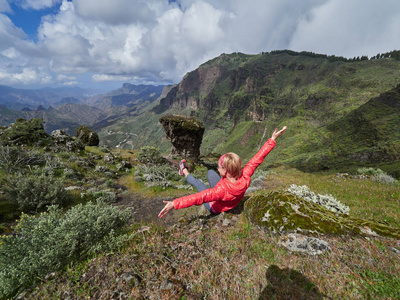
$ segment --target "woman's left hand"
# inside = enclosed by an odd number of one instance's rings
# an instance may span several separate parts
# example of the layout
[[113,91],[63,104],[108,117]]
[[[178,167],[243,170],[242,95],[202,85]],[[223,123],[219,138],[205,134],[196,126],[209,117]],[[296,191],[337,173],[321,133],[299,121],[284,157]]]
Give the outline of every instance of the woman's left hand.
[[172,201],[164,201],[166,200],[162,201],[166,204],[165,206],[159,214],[158,216],[159,218],[163,218],[166,215],[173,209],[174,209],[174,205]]
[[275,129],[275,130],[272,135],[271,139],[275,140],[276,138],[280,136],[286,131],[287,127],[288,126],[284,126],[279,132],[278,129]]

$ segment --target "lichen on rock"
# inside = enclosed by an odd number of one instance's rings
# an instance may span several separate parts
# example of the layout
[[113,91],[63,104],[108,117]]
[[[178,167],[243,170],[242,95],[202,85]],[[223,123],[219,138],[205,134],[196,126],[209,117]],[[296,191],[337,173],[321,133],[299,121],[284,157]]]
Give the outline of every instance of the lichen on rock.
[[296,196],[315,203],[323,206],[332,211],[348,215],[350,210],[349,207],[341,203],[331,195],[325,195],[317,194],[313,192],[305,185],[301,186],[297,186],[296,184],[292,184],[287,191],[288,191]]
[[251,222],[265,229],[275,233],[297,232],[308,233],[337,234],[378,235],[400,239],[400,229],[390,227],[371,221],[350,217],[345,214],[336,213],[320,205],[297,197],[287,192],[281,192],[275,191],[272,192],[254,195],[245,202],[244,209],[244,213]]
[[280,237],[278,244],[286,248],[291,251],[300,252],[306,253],[312,255],[318,255],[331,250],[329,243],[323,240],[312,237],[308,237],[303,235],[294,233],[290,233],[290,234]]
[[189,158],[197,161],[200,154],[200,148],[202,141],[202,139],[205,128],[201,121],[195,118],[191,117],[187,117],[175,115],[170,115],[166,116],[162,116],[159,120],[163,127],[165,131],[167,138],[171,141],[172,145],[171,154],[186,158]]
[[84,150],[84,144],[83,144],[78,140],[73,140],[73,138],[62,130],[54,130],[51,134],[52,141],[49,146],[49,149],[54,152],[68,151],[69,152],[79,152],[80,150]]

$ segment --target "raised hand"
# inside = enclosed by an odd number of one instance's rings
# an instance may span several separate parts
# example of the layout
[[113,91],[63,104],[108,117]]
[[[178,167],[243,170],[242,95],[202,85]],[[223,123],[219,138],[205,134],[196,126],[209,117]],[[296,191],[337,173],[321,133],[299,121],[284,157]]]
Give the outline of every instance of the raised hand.
[[284,126],[279,132],[278,129],[275,129],[274,133],[272,135],[271,139],[275,140],[276,138],[280,136],[286,131],[287,127],[288,126]]

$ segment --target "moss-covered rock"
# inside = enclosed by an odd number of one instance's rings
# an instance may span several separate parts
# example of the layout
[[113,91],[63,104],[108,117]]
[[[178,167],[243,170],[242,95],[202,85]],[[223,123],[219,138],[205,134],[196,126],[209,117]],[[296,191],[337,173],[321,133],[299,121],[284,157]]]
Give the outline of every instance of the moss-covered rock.
[[172,145],[171,154],[195,160],[198,160],[200,153],[200,148],[205,127],[201,121],[195,118],[191,117],[187,117],[175,115],[170,115],[159,118],[160,124],[162,124],[168,139],[171,140]]
[[98,134],[90,129],[86,126],[83,125],[83,126],[78,127],[75,131],[75,132],[74,136],[84,144],[88,146],[98,146],[99,144],[99,138]]
[[269,193],[256,195],[247,200],[244,206],[244,210],[245,214],[252,223],[275,233],[294,232],[308,232],[328,234],[345,234],[378,235],[400,239],[400,229],[390,227],[370,221],[361,219],[353,218],[346,215],[333,212],[320,205],[298,198],[287,192],[271,192]]

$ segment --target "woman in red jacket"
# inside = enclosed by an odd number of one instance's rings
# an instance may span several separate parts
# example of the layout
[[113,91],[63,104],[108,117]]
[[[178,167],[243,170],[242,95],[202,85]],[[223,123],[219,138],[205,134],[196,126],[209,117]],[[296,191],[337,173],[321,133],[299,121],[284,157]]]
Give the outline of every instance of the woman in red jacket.
[[207,209],[213,214],[218,214],[222,212],[227,211],[235,207],[242,199],[251,182],[251,177],[254,173],[255,169],[262,163],[264,159],[276,144],[275,139],[280,136],[287,130],[286,126],[279,131],[276,129],[269,140],[263,146],[258,152],[246,165],[243,169],[240,157],[234,153],[228,153],[220,157],[218,164],[218,171],[222,178],[213,170],[208,171],[207,177],[210,184],[210,188],[208,188],[199,180],[190,175],[186,167],[184,159],[180,164],[180,175],[185,175],[188,182],[198,190],[198,193],[176,199],[172,201],[163,201],[165,206],[158,216],[162,218],[166,215],[173,209],[179,209],[188,207],[194,205],[199,205],[204,204]]

